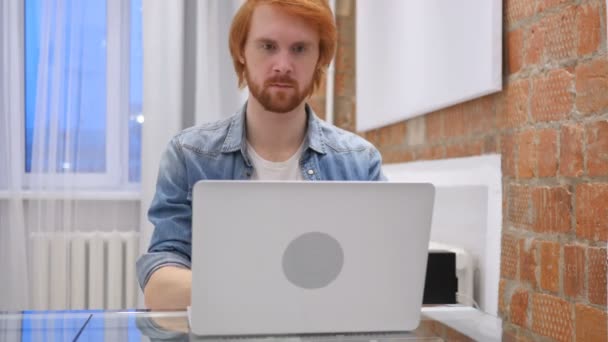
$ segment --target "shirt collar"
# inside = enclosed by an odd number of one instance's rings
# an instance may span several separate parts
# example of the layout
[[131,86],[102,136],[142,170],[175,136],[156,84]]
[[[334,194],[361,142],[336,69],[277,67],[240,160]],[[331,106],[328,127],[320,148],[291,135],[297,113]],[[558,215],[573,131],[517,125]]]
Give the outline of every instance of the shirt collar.
[[[240,151],[246,155],[246,113],[247,103],[245,103],[236,115],[234,115],[229,125],[227,134],[222,147],[222,152],[225,153]],[[326,154],[325,139],[322,129],[321,122],[312,109],[308,104],[305,104],[305,109],[308,120],[308,126],[304,146],[304,150],[309,148],[320,154]]]

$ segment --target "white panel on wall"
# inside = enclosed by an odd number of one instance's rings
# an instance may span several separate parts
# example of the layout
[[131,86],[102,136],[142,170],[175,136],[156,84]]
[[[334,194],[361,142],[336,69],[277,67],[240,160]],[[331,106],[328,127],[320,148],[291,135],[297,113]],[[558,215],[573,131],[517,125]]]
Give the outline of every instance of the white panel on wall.
[[364,131],[388,125],[501,90],[502,84],[502,0],[376,0],[357,2],[356,47],[357,131]]
[[[436,195],[435,210],[433,218],[432,239],[465,249],[478,257],[479,275],[479,304],[482,310],[493,315],[498,313],[498,295],[500,275],[500,262],[502,227],[502,189],[501,156],[495,154],[472,157],[383,165],[383,170],[389,181],[408,182],[430,182],[438,188]],[[487,205],[478,204],[484,197],[479,193],[480,187],[486,189]],[[481,227],[485,227],[485,233],[480,232]]]

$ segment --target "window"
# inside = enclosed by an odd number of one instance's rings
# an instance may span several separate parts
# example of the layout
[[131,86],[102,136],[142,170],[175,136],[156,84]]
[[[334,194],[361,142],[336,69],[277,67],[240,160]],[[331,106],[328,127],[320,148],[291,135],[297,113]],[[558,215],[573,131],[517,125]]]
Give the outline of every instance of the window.
[[141,0],[93,0],[89,1],[65,0],[63,6],[51,5],[45,0],[25,0],[25,19],[24,50],[25,68],[25,117],[24,138],[25,164],[23,168],[26,180],[30,178],[51,177],[58,185],[67,179],[70,184],[83,187],[121,186],[139,183],[141,170],[142,82],[142,23]]

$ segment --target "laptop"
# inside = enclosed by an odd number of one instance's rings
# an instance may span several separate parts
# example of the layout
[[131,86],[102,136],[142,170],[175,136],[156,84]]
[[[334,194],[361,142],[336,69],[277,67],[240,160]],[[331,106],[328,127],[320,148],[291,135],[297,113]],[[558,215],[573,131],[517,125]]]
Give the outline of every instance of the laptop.
[[266,182],[244,181],[200,181],[193,187],[192,250],[192,302],[188,312],[192,334],[206,336],[237,336],[405,332],[412,331],[419,325],[420,319],[434,199],[434,187],[430,184],[418,184],[375,182]]

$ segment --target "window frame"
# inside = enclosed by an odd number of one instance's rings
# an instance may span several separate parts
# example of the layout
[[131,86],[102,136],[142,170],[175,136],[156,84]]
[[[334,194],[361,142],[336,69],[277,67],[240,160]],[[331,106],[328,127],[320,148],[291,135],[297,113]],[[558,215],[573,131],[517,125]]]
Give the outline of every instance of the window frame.
[[106,93],[105,172],[91,173],[59,173],[54,170],[44,173],[26,172],[25,167],[25,19],[25,1],[11,0],[17,2],[21,2],[20,9],[21,27],[19,31],[21,48],[15,53],[20,64],[19,69],[19,89],[21,93],[20,106],[20,120],[13,120],[16,126],[20,121],[21,127],[13,127],[12,131],[15,135],[11,138],[16,139],[20,148],[14,152],[12,160],[20,162],[12,163],[16,169],[11,172],[20,172],[22,179],[22,189],[41,190],[83,189],[90,190],[138,190],[140,182],[129,182],[129,130],[128,121],[129,117],[130,75],[129,71],[131,42],[130,41],[130,1],[114,0],[106,0],[107,15],[106,30]]

